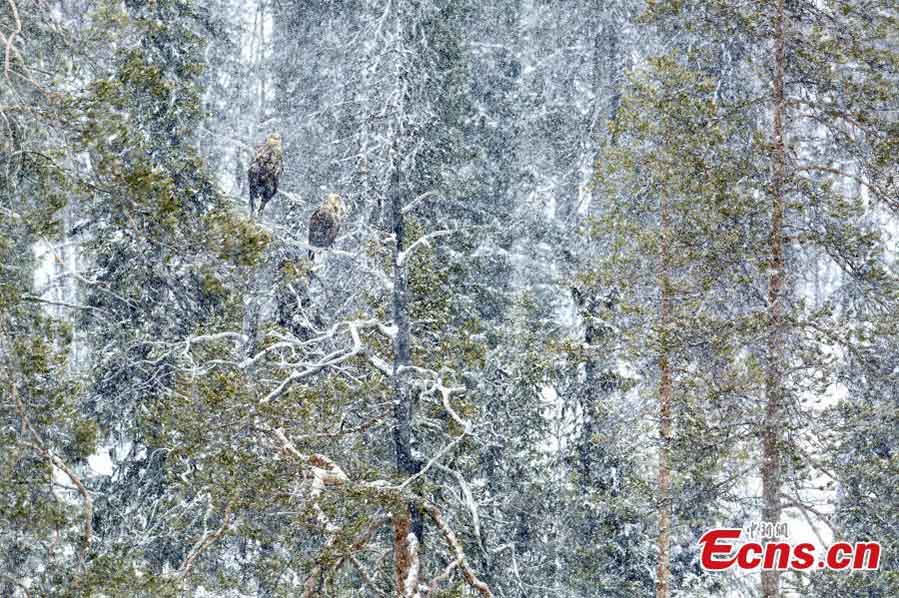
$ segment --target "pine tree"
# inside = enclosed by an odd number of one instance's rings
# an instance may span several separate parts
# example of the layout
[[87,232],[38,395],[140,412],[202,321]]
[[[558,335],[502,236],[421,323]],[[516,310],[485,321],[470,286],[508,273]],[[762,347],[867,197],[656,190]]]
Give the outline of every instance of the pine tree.
[[67,236],[67,198],[79,188],[69,168],[68,123],[79,114],[71,107],[71,62],[79,56],[71,36],[37,6],[9,1],[0,11],[3,65],[0,71],[0,398],[0,588],[0,594],[14,596],[27,591],[49,595],[74,582],[88,569],[97,546],[93,525],[94,499],[82,467],[98,441],[98,426],[83,410],[80,382],[70,353],[75,345],[71,314],[91,310],[89,306],[53,294],[61,268],[54,267],[65,260],[57,251],[57,242]]
[[[894,160],[882,153],[895,144],[895,128],[884,110],[892,100],[887,90],[895,80],[896,64],[895,41],[889,27],[895,24],[895,8],[877,2],[858,9],[839,2],[821,5],[775,2],[749,8],[726,2],[702,3],[651,3],[651,16],[670,30],[684,29],[709,44],[739,39],[742,48],[756,47],[740,56],[747,73],[763,73],[760,89],[748,90],[728,98],[725,114],[750,114],[759,109],[758,132],[766,122],[770,132],[759,134],[752,154],[744,154],[745,170],[736,172],[732,181],[764,193],[770,204],[764,219],[768,239],[745,258],[745,263],[764,263],[767,267],[753,275],[756,285],[765,280],[765,346],[759,346],[747,338],[747,347],[763,356],[765,371],[763,387],[765,407],[757,428],[761,443],[762,517],[778,521],[785,504],[806,510],[800,487],[804,477],[811,475],[797,431],[806,424],[794,415],[804,394],[828,387],[813,379],[825,369],[834,370],[821,355],[821,343],[833,343],[851,350],[857,341],[835,332],[851,313],[835,309],[829,299],[816,309],[805,303],[798,277],[809,248],[818,246],[834,258],[832,263],[865,288],[861,301],[871,306],[892,296],[895,280],[884,269],[877,235],[860,225],[862,216],[892,208]],[[762,573],[762,595],[779,596],[779,572]],[[839,258],[847,251],[866,260],[866,269]],[[865,189],[865,199],[844,187],[847,181],[855,181]],[[842,166],[820,162],[820,156],[842,161]],[[860,34],[863,26],[870,34]]]
[[[755,594],[758,578],[704,572],[697,563],[697,538],[711,526],[741,527],[760,518],[804,520],[833,538],[884,543],[879,572],[765,573],[763,595],[895,595],[895,417],[897,292],[894,243],[897,184],[897,11],[894,0],[646,1],[610,1],[447,0],[47,2],[0,0],[0,594],[15,596],[366,596],[370,595],[635,596]],[[255,145],[273,131],[284,139],[285,171],[263,218],[246,217],[246,170]],[[335,244],[312,263],[306,257],[308,216],[333,191],[350,207]]]
[[[637,369],[653,364],[659,443],[658,488],[654,498],[658,516],[656,595],[668,595],[673,575],[675,587],[683,587],[692,572],[679,566],[672,572],[668,552],[672,542],[694,545],[701,527],[722,516],[728,484],[712,481],[726,479],[725,466],[735,455],[721,444],[723,438],[741,442],[727,427],[728,418],[740,415],[742,406],[735,400],[752,380],[733,363],[741,331],[751,327],[751,313],[738,302],[728,303],[728,297],[739,295],[741,273],[732,268],[741,248],[754,240],[749,231],[734,227],[734,221],[753,214],[741,190],[730,185],[746,162],[740,155],[742,123],[724,121],[721,106],[714,101],[715,81],[668,56],[653,60],[644,70],[635,73],[612,128],[614,141],[607,144],[601,156],[600,183],[608,198],[592,230],[607,252],[593,275],[601,287],[608,288],[620,298],[612,320],[621,331],[615,352]],[[710,487],[717,487],[715,494],[705,494]],[[685,530],[672,537],[673,529]]]

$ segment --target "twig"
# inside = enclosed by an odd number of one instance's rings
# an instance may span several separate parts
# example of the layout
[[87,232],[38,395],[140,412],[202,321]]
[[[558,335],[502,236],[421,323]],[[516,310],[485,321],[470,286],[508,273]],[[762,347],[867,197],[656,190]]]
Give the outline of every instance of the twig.
[[433,196],[438,195],[439,192],[435,190],[430,190],[418,196],[411,202],[402,208],[402,214],[406,214],[427,198]]
[[9,80],[10,76],[11,54],[14,49],[13,44],[16,37],[22,30],[22,24],[18,12],[16,4],[14,0],[8,0],[16,25],[15,30],[10,33],[9,37],[5,39],[5,60],[4,71],[6,79]]
[[178,577],[183,579],[189,574],[196,559],[200,556],[213,544],[224,535],[231,523],[231,511],[233,500],[229,500],[224,509],[222,525],[213,533],[205,533],[203,537],[196,543],[193,551],[185,560],[178,572]]
[[428,595],[436,591],[440,583],[448,579],[454,569],[460,565],[459,558],[449,563],[445,569],[438,575],[434,577],[427,591]]
[[494,595],[487,584],[478,578],[467,562],[463,548],[457,537],[442,516],[439,510],[433,505],[427,503],[422,506],[435,523],[449,546],[454,552],[457,560],[462,571],[463,577],[468,584],[486,598],[493,598]]
[[357,570],[364,584],[374,593],[378,596],[387,596],[384,592],[377,588],[375,584],[355,555],[350,554],[348,558]]
[[457,231],[446,229],[432,232],[419,238],[410,245],[407,249],[400,251],[397,257],[397,265],[402,266],[415,249],[423,245],[429,247],[431,247],[430,241],[438,237],[450,235]]
[[82,497],[84,508],[83,539],[83,547],[81,557],[83,563],[92,543],[93,502],[92,498],[78,476],[58,457],[47,448],[40,436],[30,423],[22,403],[18,396],[15,384],[11,382],[9,387],[24,427],[29,431],[35,442],[24,442],[25,445],[32,448],[42,455],[53,465],[65,473]]

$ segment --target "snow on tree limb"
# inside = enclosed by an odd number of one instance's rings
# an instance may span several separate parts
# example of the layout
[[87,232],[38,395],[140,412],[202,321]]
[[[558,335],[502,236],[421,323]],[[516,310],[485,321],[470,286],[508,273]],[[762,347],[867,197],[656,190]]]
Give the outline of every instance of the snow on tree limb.
[[185,579],[190,573],[195,561],[198,558],[224,535],[233,522],[233,518],[231,512],[233,501],[229,501],[225,506],[222,516],[222,523],[215,531],[207,531],[194,545],[191,551],[185,559],[182,565],[176,575],[179,579]]
[[492,598],[493,594],[488,585],[478,578],[468,563],[462,546],[454,532],[449,526],[438,509],[434,506],[426,503],[423,508],[437,525],[448,545],[452,548],[463,574],[464,579],[471,587],[479,592],[483,596],[487,598]]
[[81,496],[84,510],[83,537],[83,544],[81,552],[81,560],[83,564],[91,547],[93,536],[93,499],[80,478],[65,462],[48,448],[41,437],[32,425],[26,413],[24,405],[18,395],[15,383],[10,383],[10,392],[24,427],[31,435],[33,442],[27,441],[20,441],[40,454],[50,463],[64,473],[74,485]]
[[[308,464],[313,478],[314,497],[318,495],[327,485],[339,489],[366,489],[382,496],[387,497],[402,504],[410,499],[427,513],[436,523],[448,546],[454,554],[466,583],[479,592],[482,596],[489,597],[493,595],[488,585],[480,580],[468,564],[463,547],[437,507],[429,502],[404,491],[404,486],[394,486],[383,480],[361,483],[352,481],[335,462],[321,454],[305,455],[300,452],[280,429],[270,430],[280,444],[283,451]],[[406,595],[413,597],[418,590],[418,574],[413,575],[415,582],[411,595],[409,586],[405,582],[413,578],[406,579],[403,585],[406,589]],[[408,546],[408,557],[413,560],[417,558],[417,544]],[[309,585],[308,577],[305,595],[312,596],[314,585]],[[398,541],[402,544],[408,540],[404,534]],[[403,566],[402,571],[410,572],[411,568]],[[407,534],[414,539],[414,534]]]

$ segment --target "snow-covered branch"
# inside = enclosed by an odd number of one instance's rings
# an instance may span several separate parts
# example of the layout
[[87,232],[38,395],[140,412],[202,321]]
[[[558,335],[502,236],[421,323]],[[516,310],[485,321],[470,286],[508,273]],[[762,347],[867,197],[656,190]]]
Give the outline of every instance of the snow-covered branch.
[[402,213],[405,214],[411,211],[425,200],[430,197],[439,195],[439,192],[435,190],[431,190],[417,196],[414,200],[402,208]]
[[184,579],[189,575],[195,561],[210,547],[223,536],[232,523],[232,517],[231,510],[233,502],[229,501],[225,506],[222,517],[223,521],[220,527],[213,531],[205,533],[195,544],[189,555],[185,559],[177,574],[177,578]]
[[15,23],[15,28],[6,36],[0,31],[0,41],[5,47],[4,73],[7,80],[10,80],[11,57],[14,52],[21,60],[21,55],[14,46],[16,37],[22,32],[22,23],[19,15],[17,6],[15,0],[7,0]]
[[[270,430],[278,441],[284,452],[309,465],[313,481],[314,497],[327,486],[348,489],[352,487],[368,489],[379,495],[387,495],[393,500],[398,500],[404,503],[410,499],[417,504],[433,519],[452,552],[466,582],[483,596],[492,598],[493,594],[488,585],[478,578],[466,560],[464,549],[458,538],[449,526],[439,509],[434,505],[422,499],[409,494],[403,490],[403,486],[395,487],[382,480],[362,483],[353,482],[335,462],[321,454],[303,455],[286,436],[282,429]],[[418,592],[417,573],[414,567],[406,567],[405,570],[415,572],[412,586],[404,583],[403,587],[414,590],[413,595]],[[402,541],[414,540],[414,534],[408,533]],[[410,558],[417,558],[417,550],[409,554]],[[418,549],[414,545],[409,549]]]
[[470,587],[476,590],[483,596],[487,598],[492,598],[493,594],[488,585],[477,577],[467,561],[463,547],[455,534],[436,507],[430,504],[425,504],[423,507],[426,513],[430,516],[437,526],[447,543],[454,553],[455,559],[462,571],[463,577]]
[[63,460],[52,452],[46,445],[38,432],[32,425],[26,413],[24,405],[18,395],[15,383],[9,385],[11,394],[24,427],[29,433],[34,442],[23,441],[23,444],[31,448],[44,457],[47,461],[65,474],[75,487],[81,496],[84,510],[83,537],[83,543],[81,558],[83,562],[87,555],[92,543],[93,533],[93,499],[80,478]]
[[351,348],[337,350],[332,352],[316,362],[297,364],[301,369],[292,373],[267,395],[260,400],[261,405],[271,402],[282,396],[292,385],[301,380],[329,368],[335,367],[363,353],[365,349],[360,336],[360,331],[366,329],[376,329],[390,337],[391,329],[379,321],[374,319],[344,322],[336,325],[330,331],[328,336],[336,335],[339,329],[345,327],[351,336],[352,344]]
[[438,230],[422,236],[415,241],[407,248],[399,253],[397,257],[397,266],[402,267],[415,250],[420,247],[423,246],[431,247],[430,241],[436,238],[453,234],[455,230],[445,229],[447,230]]

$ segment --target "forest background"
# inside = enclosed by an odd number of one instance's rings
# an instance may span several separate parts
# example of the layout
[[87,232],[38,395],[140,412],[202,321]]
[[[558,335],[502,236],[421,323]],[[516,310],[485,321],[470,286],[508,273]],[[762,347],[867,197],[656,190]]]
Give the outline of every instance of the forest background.
[[[899,7],[895,0],[490,0],[156,0],[1,0],[0,19],[0,596],[553,596],[760,596],[899,596],[899,297],[896,269],[899,199]],[[697,538],[711,527],[743,527],[754,521],[788,521],[795,541],[881,541],[881,569],[871,572],[709,573],[700,568]],[[246,172],[258,144],[275,131],[283,138],[284,169],[277,194],[259,217],[249,214]],[[333,247],[308,260],[307,222],[328,193],[339,193],[348,209]]]

